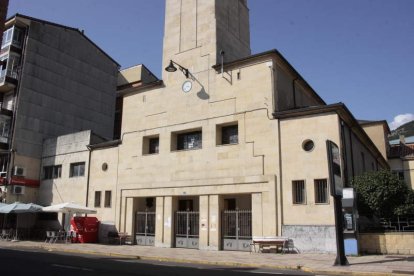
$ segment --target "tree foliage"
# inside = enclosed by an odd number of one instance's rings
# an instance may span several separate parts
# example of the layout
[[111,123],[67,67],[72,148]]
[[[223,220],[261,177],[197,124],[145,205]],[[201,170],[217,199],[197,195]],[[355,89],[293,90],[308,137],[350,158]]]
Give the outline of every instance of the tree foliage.
[[410,214],[414,214],[414,192],[402,181],[395,175],[385,169],[380,171],[368,172],[358,176],[353,179],[352,184],[357,193],[358,201],[357,200],[359,214],[371,217],[372,215],[389,218],[395,216],[401,216]]

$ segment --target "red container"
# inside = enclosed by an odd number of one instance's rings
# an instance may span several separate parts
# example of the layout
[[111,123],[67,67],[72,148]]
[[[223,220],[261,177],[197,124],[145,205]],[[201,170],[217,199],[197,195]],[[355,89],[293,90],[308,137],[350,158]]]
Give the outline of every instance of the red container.
[[71,230],[75,233],[74,237],[75,236],[72,240],[72,242],[88,243],[96,243],[98,240],[99,220],[95,217],[73,217],[71,220]]

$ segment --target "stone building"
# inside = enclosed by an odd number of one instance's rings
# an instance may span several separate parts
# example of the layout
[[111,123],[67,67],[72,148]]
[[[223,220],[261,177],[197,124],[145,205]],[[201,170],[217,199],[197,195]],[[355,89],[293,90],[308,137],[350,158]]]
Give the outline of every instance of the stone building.
[[414,189],[414,136],[408,137],[400,136],[399,143],[395,144],[391,144],[389,156],[389,160],[390,166],[392,171],[398,175],[399,179],[404,180],[407,185],[412,189]]
[[113,132],[117,77],[119,65],[81,31],[77,29],[18,14],[7,20],[0,52],[1,67],[0,78],[0,100],[1,104],[0,117],[0,172],[1,176],[0,189],[8,191],[4,199],[8,202],[20,201],[27,202],[36,202],[42,173],[41,164],[43,140],[82,130],[90,130],[107,139],[112,139]]
[[97,209],[99,219],[133,235],[137,244],[164,247],[181,247],[214,250],[248,250],[252,236],[287,236],[293,238],[296,246],[302,251],[332,252],[336,250],[333,201],[329,193],[329,176],[326,143],[328,139],[340,146],[342,171],[345,187],[353,177],[365,171],[388,168],[384,153],[376,146],[386,142],[372,140],[344,104],[327,104],[277,50],[252,55],[250,49],[249,16],[247,0],[216,0],[196,1],[167,0],[164,37],[162,81],[156,80],[137,87],[129,86],[118,91],[123,100],[120,140],[91,145],[88,199],[88,205]]

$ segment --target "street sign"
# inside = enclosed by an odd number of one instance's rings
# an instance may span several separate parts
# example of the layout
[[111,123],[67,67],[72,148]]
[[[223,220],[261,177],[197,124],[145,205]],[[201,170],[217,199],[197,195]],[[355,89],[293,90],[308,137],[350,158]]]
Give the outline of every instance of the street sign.
[[328,159],[328,163],[330,183],[330,192],[333,197],[338,196],[342,197],[343,193],[343,184],[341,170],[341,157],[340,153],[339,148],[335,143],[329,140],[326,141],[327,147]]

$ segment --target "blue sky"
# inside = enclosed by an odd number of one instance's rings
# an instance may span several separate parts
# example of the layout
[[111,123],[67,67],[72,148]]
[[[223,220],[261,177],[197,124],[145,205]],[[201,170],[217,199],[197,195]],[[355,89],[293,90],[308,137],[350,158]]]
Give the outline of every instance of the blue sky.
[[[379,120],[385,119],[393,126],[414,119],[414,1],[409,0],[249,0],[252,54],[277,48],[327,103],[344,102],[358,119]],[[86,35],[90,38],[125,68],[142,62],[159,77],[161,73],[161,65],[164,12],[164,0],[73,0],[69,1],[59,0],[10,0],[8,15],[19,13],[85,30]]]

